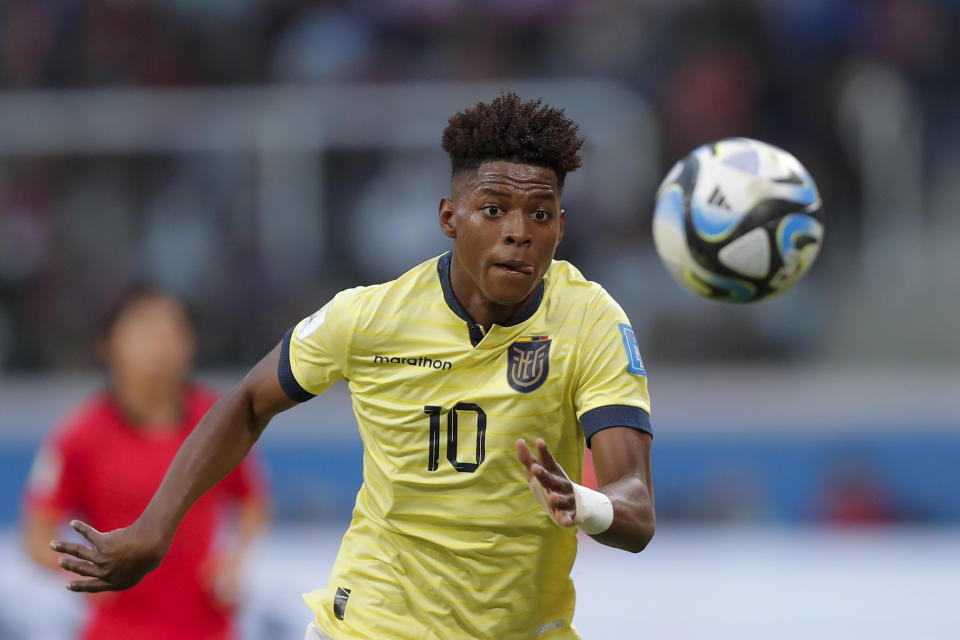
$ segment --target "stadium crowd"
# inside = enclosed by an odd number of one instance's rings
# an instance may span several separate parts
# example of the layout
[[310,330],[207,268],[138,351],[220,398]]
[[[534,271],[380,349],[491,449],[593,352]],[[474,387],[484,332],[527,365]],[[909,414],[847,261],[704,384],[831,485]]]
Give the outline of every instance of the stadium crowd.
[[[856,255],[835,248],[858,246],[861,210],[858,169],[838,130],[838,102],[851,77],[865,65],[884,69],[909,87],[925,122],[924,144],[935,167],[957,161],[949,141],[957,106],[958,4],[944,0],[717,1],[653,2],[555,0],[474,2],[427,0],[350,1],[180,0],[11,0],[0,5],[0,91],[130,87],[187,87],[541,78],[606,77],[632,89],[653,105],[659,127],[662,170],[699,143],[731,135],[749,135],[787,147],[812,170],[827,204],[828,240],[812,279],[827,282],[825,273],[849,270]],[[254,159],[240,155],[64,155],[36,153],[0,155],[0,368],[13,371],[88,367],[94,359],[87,345],[92,320],[81,311],[89,301],[104,301],[134,275],[146,276],[176,290],[196,307],[202,319],[200,365],[244,366],[276,340],[288,323],[339,287],[396,276],[364,258],[389,250],[333,224],[326,246],[342,247],[326,256],[321,274],[276,274],[265,268],[252,220]],[[748,321],[717,308],[709,321],[673,286],[655,292],[635,285],[641,269],[658,269],[649,238],[652,192],[641,202],[619,202],[605,213],[604,236],[588,233],[587,223],[570,233],[560,251],[609,287],[634,316],[644,309],[645,354],[655,359],[795,356],[826,351],[817,341],[828,318],[813,318],[803,330],[776,321],[777,307],[768,307]],[[337,151],[326,165],[325,210],[368,224],[392,215],[377,194],[392,194],[418,176],[397,169],[397,159],[379,152]],[[566,207],[581,216],[610,185],[592,183],[572,192]],[[671,340],[680,328],[705,328],[703,340]],[[952,173],[933,171],[929,180],[948,185]],[[594,266],[598,246],[615,259]],[[416,245],[410,251],[421,257],[432,249]],[[424,175],[436,173],[429,158]],[[790,305],[806,301],[799,291]],[[712,339],[719,327],[727,339]],[[434,216],[435,203],[421,215]]]

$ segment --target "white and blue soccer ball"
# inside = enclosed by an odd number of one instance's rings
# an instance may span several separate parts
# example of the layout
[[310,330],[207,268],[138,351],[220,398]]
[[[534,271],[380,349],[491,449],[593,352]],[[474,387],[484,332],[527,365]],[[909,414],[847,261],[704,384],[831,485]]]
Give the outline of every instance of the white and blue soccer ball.
[[796,283],[810,267],[819,252],[824,234],[822,204],[818,190],[809,173],[795,157],[778,147],[749,138],[729,138],[699,147],[675,164],[658,188],[653,223],[653,232],[656,249],[671,275],[687,289],[713,300],[742,303],[757,301],[784,292]]

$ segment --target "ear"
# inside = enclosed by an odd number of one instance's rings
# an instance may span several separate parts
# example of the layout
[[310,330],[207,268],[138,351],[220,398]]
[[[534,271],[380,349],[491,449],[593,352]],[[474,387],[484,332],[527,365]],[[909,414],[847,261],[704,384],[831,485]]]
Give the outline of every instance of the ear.
[[450,198],[444,198],[440,200],[439,209],[439,223],[442,231],[448,238],[456,238],[456,205]]
[[559,229],[557,243],[559,244],[563,240],[565,227],[565,209],[560,209],[559,216]]

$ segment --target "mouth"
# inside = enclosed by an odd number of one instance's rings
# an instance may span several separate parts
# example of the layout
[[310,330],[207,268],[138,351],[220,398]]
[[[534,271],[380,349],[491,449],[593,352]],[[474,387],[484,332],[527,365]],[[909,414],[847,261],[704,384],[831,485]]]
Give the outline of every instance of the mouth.
[[535,271],[534,265],[522,261],[512,260],[495,263],[495,267],[499,268],[511,274],[524,275],[532,275]]

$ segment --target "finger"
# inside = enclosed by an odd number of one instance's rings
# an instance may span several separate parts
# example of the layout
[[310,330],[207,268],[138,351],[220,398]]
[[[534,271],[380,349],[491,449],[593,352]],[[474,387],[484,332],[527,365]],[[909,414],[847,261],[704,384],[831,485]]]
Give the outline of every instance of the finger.
[[549,503],[554,510],[575,512],[576,508],[576,501],[572,493],[570,494],[561,494],[551,490],[548,497]]
[[558,524],[565,527],[570,527],[575,524],[573,516],[571,512],[565,510],[563,511],[559,511],[555,513],[555,519]]
[[62,553],[68,554],[80,559],[92,562],[96,562],[99,558],[97,550],[91,547],[77,543],[54,540],[50,543],[50,547],[55,551]]
[[516,446],[517,456],[521,463],[523,463],[527,472],[527,480],[532,476],[532,467],[536,462],[524,439],[521,438],[516,440]]
[[88,592],[90,593],[106,591],[115,591],[119,588],[100,579],[91,579],[93,580],[73,581],[66,585],[66,589],[76,592]]
[[572,483],[566,476],[551,472],[544,467],[538,464],[534,464],[531,470],[532,475],[538,479],[545,489],[555,491],[559,493],[566,494],[572,493]]
[[538,452],[538,456],[543,466],[552,472],[566,475],[561,466],[554,459],[546,443],[542,438],[538,438],[536,445]]
[[82,576],[98,578],[102,576],[102,571],[100,567],[90,562],[68,557],[61,557],[58,561],[58,566],[62,568]]
[[97,543],[103,534],[91,526],[79,520],[73,520],[70,524],[71,527],[79,533],[96,547],[97,547]]
[[575,499],[571,496],[562,496],[551,490],[547,495],[547,501],[552,517],[556,523],[562,526],[573,526],[575,522],[576,508]]

